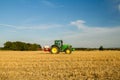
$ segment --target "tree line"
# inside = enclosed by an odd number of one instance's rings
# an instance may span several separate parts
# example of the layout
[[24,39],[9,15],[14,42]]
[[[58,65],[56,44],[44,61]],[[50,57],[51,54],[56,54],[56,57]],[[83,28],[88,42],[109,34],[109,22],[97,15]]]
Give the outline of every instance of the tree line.
[[75,48],[76,51],[90,51],[97,50],[101,51],[108,50],[115,50],[120,51],[120,48],[105,48],[102,46],[98,47],[100,48]]
[[8,41],[4,43],[4,48],[3,46],[2,50],[8,50],[21,51],[35,51],[41,49],[41,46],[38,44],[34,43],[34,44],[22,42],[20,41],[13,42],[9,41]]
[[[42,50],[42,49],[41,45],[34,43],[34,44],[22,42],[20,41],[10,42],[12,41],[8,41],[4,43],[4,47],[0,47],[0,50],[8,50],[21,51],[31,51]],[[73,48],[77,51],[80,51],[78,50],[83,51],[87,51],[98,50],[102,51],[103,50],[119,50],[120,52],[120,48],[105,48],[102,46],[98,47],[100,48]]]

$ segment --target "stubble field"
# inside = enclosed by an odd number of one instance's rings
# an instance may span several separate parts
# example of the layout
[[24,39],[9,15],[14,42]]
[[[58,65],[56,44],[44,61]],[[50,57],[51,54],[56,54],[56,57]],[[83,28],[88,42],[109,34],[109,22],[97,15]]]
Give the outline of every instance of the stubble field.
[[119,80],[120,78],[120,51],[74,51],[71,55],[62,53],[58,54],[52,54],[40,51],[0,51],[0,80]]

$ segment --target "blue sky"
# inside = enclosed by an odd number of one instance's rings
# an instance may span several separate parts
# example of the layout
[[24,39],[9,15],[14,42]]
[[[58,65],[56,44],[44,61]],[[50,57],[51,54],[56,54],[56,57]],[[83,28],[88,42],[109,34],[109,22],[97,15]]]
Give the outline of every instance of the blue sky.
[[55,39],[62,39],[65,43],[72,44],[74,48],[75,47],[100,47],[98,46],[102,45],[105,47],[120,47],[120,0],[0,0],[0,46],[4,46],[2,45],[7,41],[19,41],[42,44],[42,46],[47,45],[52,45]]

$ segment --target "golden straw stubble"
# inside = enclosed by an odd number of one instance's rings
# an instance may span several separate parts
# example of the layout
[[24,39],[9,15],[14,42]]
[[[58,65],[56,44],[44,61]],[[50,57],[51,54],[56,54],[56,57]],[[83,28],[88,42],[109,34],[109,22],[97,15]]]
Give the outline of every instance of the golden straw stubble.
[[71,54],[66,54],[62,53],[58,54],[52,54],[41,51],[0,51],[0,80],[119,80],[120,78],[120,51],[75,51]]

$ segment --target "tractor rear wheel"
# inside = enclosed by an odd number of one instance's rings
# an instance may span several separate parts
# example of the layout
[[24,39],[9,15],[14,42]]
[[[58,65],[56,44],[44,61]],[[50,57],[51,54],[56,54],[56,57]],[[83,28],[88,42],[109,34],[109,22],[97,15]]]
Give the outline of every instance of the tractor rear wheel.
[[56,46],[52,46],[50,52],[53,54],[58,54],[59,52],[59,48]]
[[70,50],[69,48],[65,50],[66,55],[67,54],[71,54],[71,48]]

